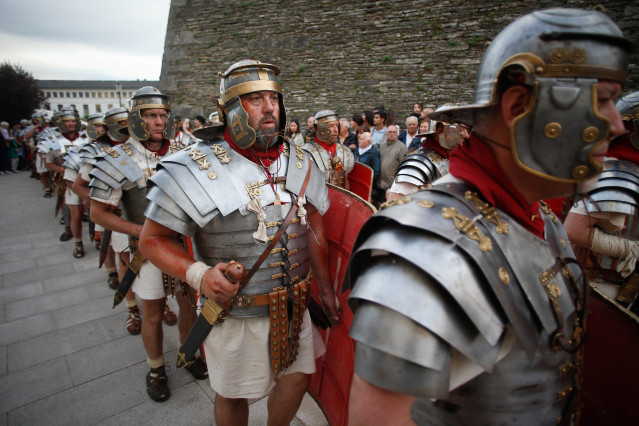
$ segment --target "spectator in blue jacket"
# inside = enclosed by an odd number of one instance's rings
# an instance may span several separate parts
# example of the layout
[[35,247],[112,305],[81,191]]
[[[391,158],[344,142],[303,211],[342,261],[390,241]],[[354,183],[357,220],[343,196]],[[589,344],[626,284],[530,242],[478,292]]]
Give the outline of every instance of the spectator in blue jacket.
[[371,143],[372,139],[372,134],[369,132],[364,132],[359,135],[358,143],[359,147],[355,154],[355,161],[366,165],[372,168],[374,173],[374,177],[373,181],[375,182],[380,172],[380,154]]

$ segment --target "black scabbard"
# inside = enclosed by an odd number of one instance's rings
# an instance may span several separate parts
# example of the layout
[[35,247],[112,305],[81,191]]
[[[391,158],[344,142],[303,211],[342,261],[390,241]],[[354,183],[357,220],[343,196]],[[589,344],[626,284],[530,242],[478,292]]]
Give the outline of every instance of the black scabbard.
[[222,307],[215,302],[209,299],[203,307],[201,312],[188,334],[184,342],[180,347],[178,351],[177,366],[178,369],[186,367],[192,362],[198,349],[210,332],[214,324],[218,322],[224,311]]
[[112,232],[111,230],[106,229],[103,233],[100,247],[99,260],[99,269],[102,266],[106,258],[111,238]]
[[137,276],[143,263],[145,262],[146,258],[137,250],[134,254],[133,258],[130,262],[124,275],[115,293],[114,298],[114,303],[113,308],[119,304],[125,297],[127,293],[133,282]]

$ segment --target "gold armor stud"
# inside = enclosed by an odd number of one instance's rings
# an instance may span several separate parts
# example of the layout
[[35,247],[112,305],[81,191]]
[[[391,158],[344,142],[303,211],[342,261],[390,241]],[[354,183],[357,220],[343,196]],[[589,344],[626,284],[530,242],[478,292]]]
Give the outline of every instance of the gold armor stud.
[[544,133],[547,138],[553,139],[557,137],[561,134],[562,130],[562,125],[556,122],[551,122],[553,123],[550,123],[545,126]]
[[508,285],[510,281],[510,278],[508,272],[502,267],[500,267],[498,271],[500,279],[504,285]]
[[586,52],[584,49],[580,48],[576,48],[572,50],[571,50],[568,57],[569,61],[575,64],[578,64],[584,62],[586,58]]
[[216,179],[217,178],[217,174],[214,172],[212,171],[208,173],[208,177],[212,180]]
[[297,162],[296,165],[298,169],[301,169],[302,168],[302,164],[301,162]]
[[415,203],[421,207],[427,208],[431,208],[435,205],[434,204],[432,201],[428,200],[420,200]]
[[126,165],[126,161],[122,160],[121,163],[122,165]]
[[550,62],[557,64],[560,63],[564,62],[568,55],[567,50],[562,48],[558,48],[556,49],[555,49],[550,53],[549,58]]
[[582,133],[582,140],[587,143],[591,143],[595,141],[598,137],[599,135],[599,131],[596,127],[590,126],[585,129]]
[[585,178],[588,174],[588,167],[584,165],[581,165],[574,168],[572,174],[573,178],[577,179],[581,179]]

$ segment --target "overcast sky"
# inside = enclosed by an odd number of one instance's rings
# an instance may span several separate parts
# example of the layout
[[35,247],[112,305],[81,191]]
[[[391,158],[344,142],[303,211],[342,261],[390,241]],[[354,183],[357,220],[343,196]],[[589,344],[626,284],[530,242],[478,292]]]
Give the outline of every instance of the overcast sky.
[[8,61],[15,65],[19,65],[38,79],[87,80],[135,80],[140,79],[159,80],[163,50],[170,4],[169,0],[0,0],[0,62]]

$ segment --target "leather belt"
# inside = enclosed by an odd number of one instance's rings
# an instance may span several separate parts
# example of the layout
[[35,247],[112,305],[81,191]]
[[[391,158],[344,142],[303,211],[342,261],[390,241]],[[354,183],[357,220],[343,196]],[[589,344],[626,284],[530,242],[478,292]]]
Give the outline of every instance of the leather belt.
[[[259,306],[265,306],[270,304],[269,293],[264,294],[250,295],[237,295],[231,299],[232,306],[239,308],[245,308]],[[310,282],[312,276],[310,270],[309,272],[303,281]],[[297,283],[295,282],[290,284],[293,285]]]

